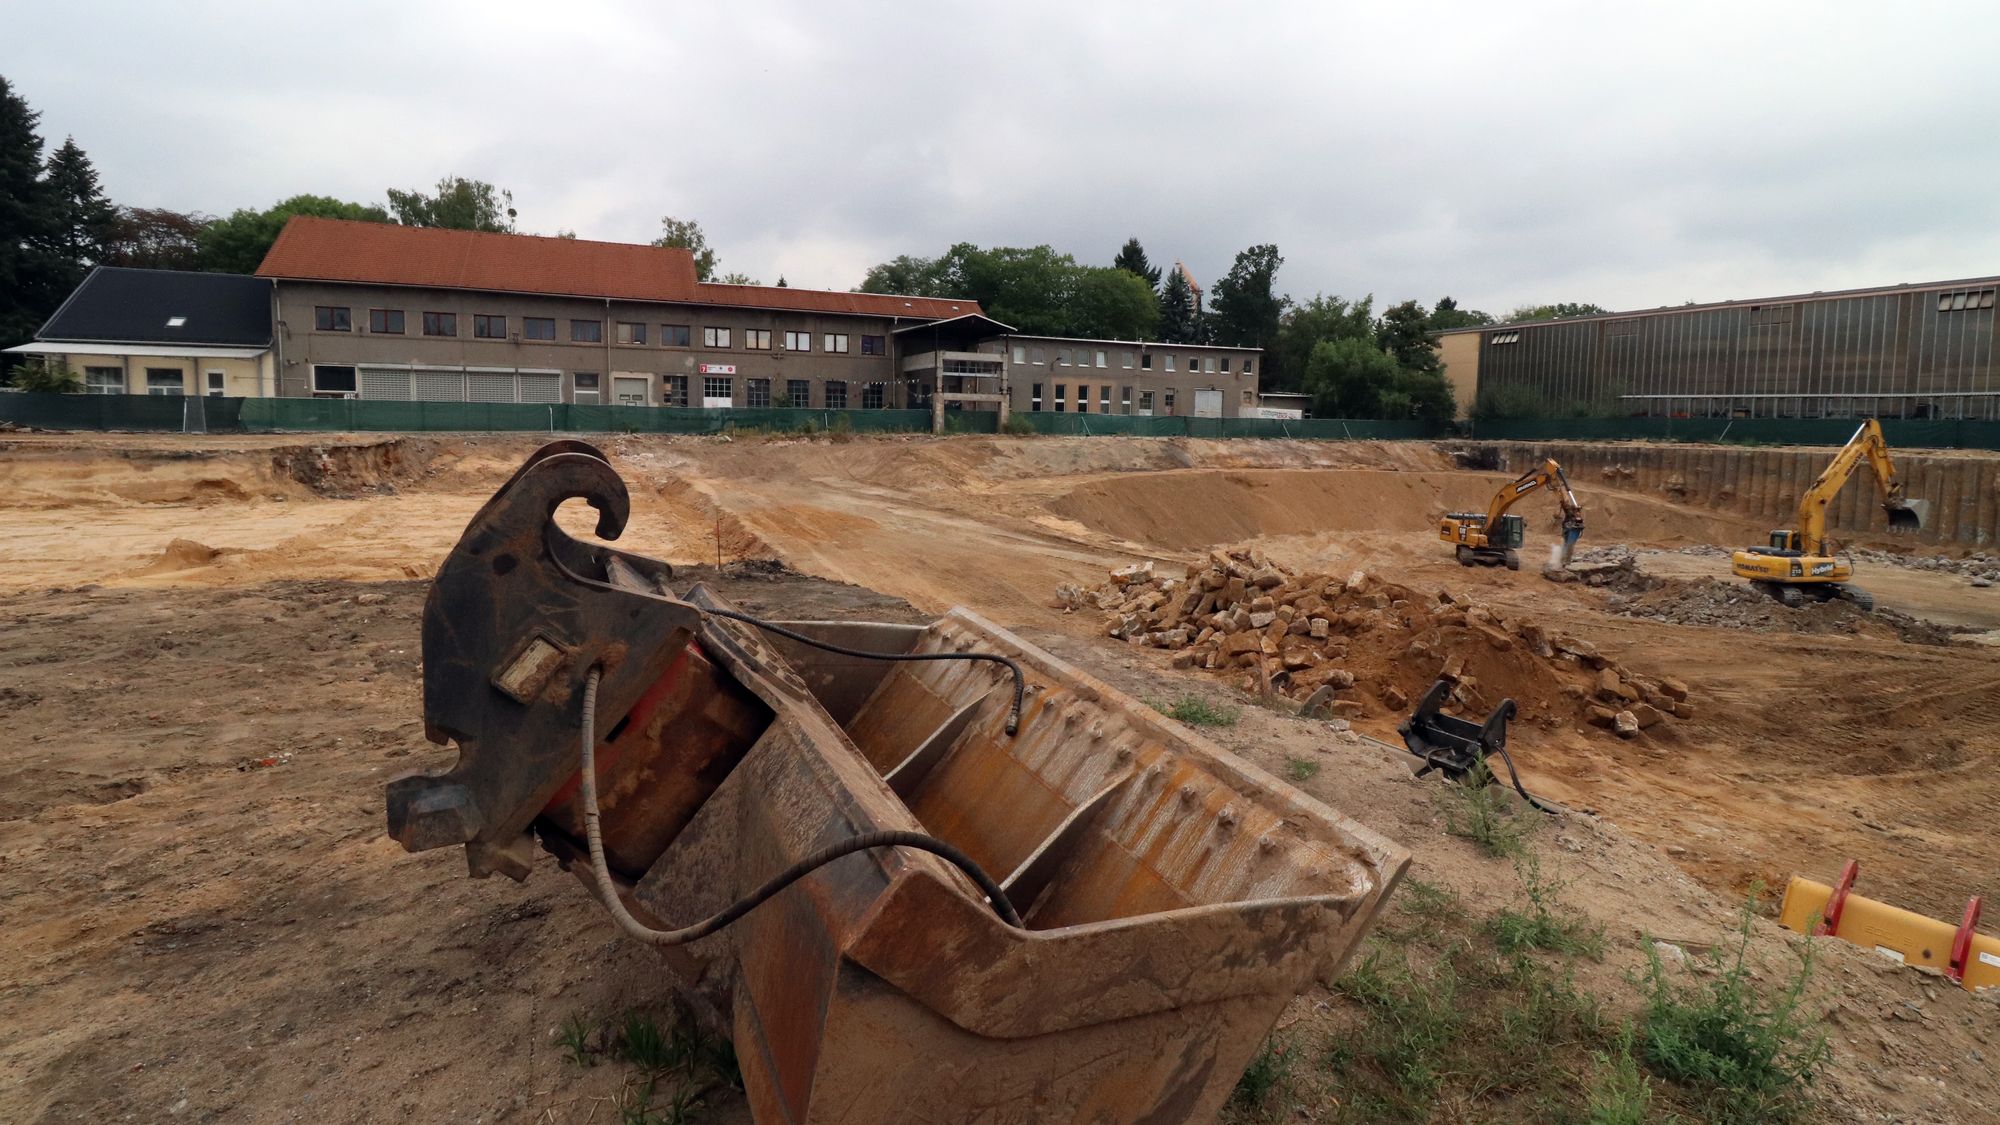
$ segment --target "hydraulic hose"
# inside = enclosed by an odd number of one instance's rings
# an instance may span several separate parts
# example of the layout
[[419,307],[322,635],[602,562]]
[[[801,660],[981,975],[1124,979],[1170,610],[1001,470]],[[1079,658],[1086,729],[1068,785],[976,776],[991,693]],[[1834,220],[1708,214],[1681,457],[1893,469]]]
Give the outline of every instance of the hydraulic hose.
[[593,666],[585,680],[580,731],[581,787],[587,846],[599,896],[622,930],[636,939],[656,945],[676,946],[708,936],[735,922],[796,881],[820,867],[852,853],[880,847],[905,847],[934,853],[960,869],[985,893],[997,915],[1010,926],[1020,927],[1020,917],[1000,886],[963,852],[947,843],[922,833],[906,831],[881,831],[848,838],[803,858],[740,899],[706,919],[678,929],[661,930],[646,926],[626,910],[608,867],[602,843],[594,758],[596,696],[602,669]]
[[1025,675],[1018,663],[1009,657],[992,653],[916,653],[888,654],[848,648],[808,636],[739,611],[705,608],[704,612],[717,616],[740,621],[809,646],[849,657],[894,662],[940,661],[949,660],[993,662],[1005,666],[1012,675],[1014,683],[1012,704],[1005,726],[1005,732],[1010,736],[1016,734],[1023,707],[1025,687]]

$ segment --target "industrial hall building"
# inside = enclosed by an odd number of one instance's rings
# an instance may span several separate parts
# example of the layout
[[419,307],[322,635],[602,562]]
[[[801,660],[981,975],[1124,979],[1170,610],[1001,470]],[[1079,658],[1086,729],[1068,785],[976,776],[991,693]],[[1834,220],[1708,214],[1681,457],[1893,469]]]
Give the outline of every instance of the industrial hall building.
[[1518,413],[1576,413],[1682,417],[2000,419],[2000,359],[1995,356],[1997,278],[1987,277],[1733,301],[1460,329],[1439,333],[1438,351],[1463,409],[1479,401]]

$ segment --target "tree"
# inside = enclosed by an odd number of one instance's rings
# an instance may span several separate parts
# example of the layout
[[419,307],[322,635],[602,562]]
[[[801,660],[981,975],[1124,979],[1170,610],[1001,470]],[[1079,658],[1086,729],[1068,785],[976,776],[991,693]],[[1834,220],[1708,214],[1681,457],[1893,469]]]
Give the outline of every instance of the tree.
[[216,220],[197,213],[182,213],[166,209],[122,208],[117,211],[104,259],[107,265],[153,269],[197,270],[202,268],[200,240],[203,231]]
[[300,194],[282,201],[265,210],[239,208],[225,218],[210,221],[199,233],[201,268],[208,271],[245,274],[254,273],[291,217],[303,216],[386,223],[390,221],[389,213],[380,206],[352,203],[326,196]]
[[1382,393],[1392,388],[1401,372],[1394,359],[1368,338],[1345,337],[1320,342],[1313,348],[1303,374],[1303,390],[1313,395],[1313,413],[1319,417],[1364,418],[1377,416]]
[[968,296],[946,292],[944,267],[940,259],[924,258],[901,255],[889,261],[876,265],[869,270],[858,288],[858,292],[930,297]]
[[[1275,276],[1283,260],[1274,244],[1258,244],[1239,253],[1229,271],[1213,285],[1210,294],[1210,309],[1207,325],[1216,344],[1264,349],[1268,357],[1274,353],[1284,313],[1290,302],[1275,292]],[[1268,362],[1266,374],[1285,379],[1282,369],[1273,373]]]
[[676,219],[670,216],[662,216],[662,235],[650,244],[657,247],[676,247],[688,250],[693,256],[697,280],[706,282],[713,278],[719,257],[709,246],[704,232],[696,221]]
[[1128,239],[1114,260],[1113,267],[1133,274],[1145,280],[1149,288],[1157,294],[1161,283],[1162,272],[1159,268],[1151,266],[1139,240],[1136,236]]
[[1122,268],[1085,268],[1078,274],[1072,304],[1071,334],[1079,337],[1142,340],[1154,337],[1159,321],[1159,309],[1152,290],[1141,276]]
[[401,225],[508,233],[514,232],[516,215],[511,190],[496,189],[491,183],[448,175],[438,181],[435,195],[427,196],[420,191],[387,190],[389,209]]
[[1407,300],[1387,309],[1378,323],[1375,336],[1377,344],[1392,357],[1403,370],[1414,373],[1436,375],[1442,371],[1428,323],[1430,314],[1415,300]]
[[762,283],[740,272],[730,272],[715,280],[721,284],[756,286]]
[[63,359],[45,356],[35,356],[14,370],[11,377],[12,383],[18,390],[26,392],[72,394],[83,391],[83,383]]
[[785,276],[781,274],[775,284],[775,287],[784,288],[789,287]]
[[1179,268],[1168,272],[1159,298],[1158,333],[1160,340],[1167,343],[1197,343],[1201,335],[1200,315],[1193,292],[1184,273]]
[[1371,295],[1352,302],[1340,297],[1317,294],[1312,298],[1287,309],[1282,319],[1275,349],[1267,359],[1265,374],[1259,384],[1266,390],[1302,389],[1304,374],[1314,349],[1320,342],[1343,339],[1372,339],[1376,334]]
[[42,176],[42,141],[36,130],[40,115],[0,76],[0,349],[27,341],[63,297],[57,261],[51,247],[55,215]]
[[1610,311],[1596,304],[1570,302],[1518,307],[1508,318],[1508,322],[1535,320],[1562,319],[1604,314]]
[[1448,296],[1440,298],[1430,314],[1429,326],[1433,332],[1462,328],[1484,326],[1494,323],[1494,318],[1482,311],[1460,309],[1453,298]]
[[52,249],[65,266],[67,286],[73,288],[88,267],[104,261],[118,224],[118,212],[103,195],[97,174],[87,155],[72,138],[68,138],[48,159],[44,180],[52,213]]

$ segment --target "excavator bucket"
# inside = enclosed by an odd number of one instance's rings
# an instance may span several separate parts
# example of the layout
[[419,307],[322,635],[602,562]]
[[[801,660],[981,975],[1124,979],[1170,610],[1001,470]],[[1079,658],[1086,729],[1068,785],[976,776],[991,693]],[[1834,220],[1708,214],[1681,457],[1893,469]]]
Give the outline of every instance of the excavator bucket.
[[1887,517],[1889,529],[1893,532],[1907,532],[1912,533],[1921,529],[1928,518],[1929,500],[1897,500],[1885,503],[1884,508]]
[[877,846],[821,865],[711,936],[667,946],[659,991],[674,987],[733,1040],[757,1122],[1169,1122],[1212,1120],[1291,997],[1344,964],[1408,865],[1405,850],[1097,680],[963,608],[925,625],[838,622],[746,623],[708,587],[677,588],[668,565],[565,534],[550,517],[567,498],[596,505],[600,539],[616,539],[626,520],[625,487],[599,451],[568,441],[542,450],[478,513],[439,572],[424,614],[425,717],[430,738],[459,746],[452,770],[390,783],[389,832],[410,850],[464,844],[472,874],[528,875],[537,843],[596,889],[579,755],[586,677],[598,670],[592,726],[606,878],[640,924],[666,930],[717,915],[811,853],[867,833],[918,833],[949,845],[997,883],[1019,925],[962,870],[928,851]]

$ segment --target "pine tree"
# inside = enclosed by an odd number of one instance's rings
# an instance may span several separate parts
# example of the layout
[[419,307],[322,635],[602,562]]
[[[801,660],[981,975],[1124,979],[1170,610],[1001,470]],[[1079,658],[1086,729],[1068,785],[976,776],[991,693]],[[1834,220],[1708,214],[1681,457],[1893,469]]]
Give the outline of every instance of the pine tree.
[[5,78],[0,76],[0,349],[27,341],[61,299],[50,246],[53,223],[48,191],[41,179],[43,142],[36,131],[40,115],[15,93]]
[[1128,239],[1112,263],[1114,268],[1122,269],[1143,278],[1155,293],[1159,293],[1162,276],[1162,272],[1159,268],[1151,266],[1140,242],[1136,236]]
[[1159,299],[1160,303],[1159,338],[1166,343],[1198,343],[1201,335],[1201,325],[1195,297],[1183,273],[1177,269],[1168,273]]
[[117,232],[119,220],[118,212],[102,193],[97,174],[85,152],[69,137],[48,159],[44,182],[53,211],[52,246],[73,286],[89,266],[102,262]]

